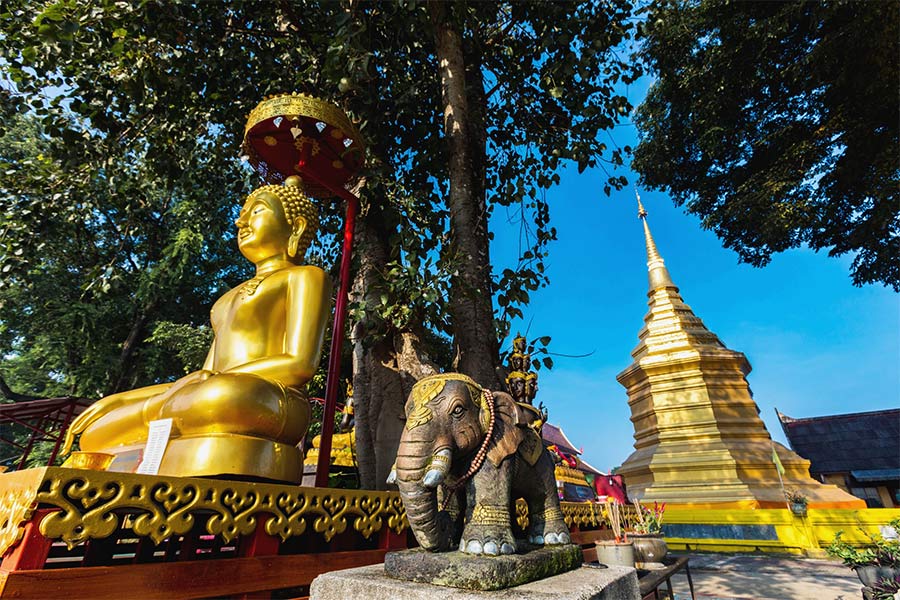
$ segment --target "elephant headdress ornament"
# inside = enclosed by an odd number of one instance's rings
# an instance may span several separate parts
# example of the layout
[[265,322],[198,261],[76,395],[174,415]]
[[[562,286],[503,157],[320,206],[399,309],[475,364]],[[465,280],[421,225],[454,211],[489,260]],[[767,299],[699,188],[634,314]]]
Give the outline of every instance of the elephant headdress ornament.
[[483,389],[473,380],[463,374],[449,373],[426,377],[415,384],[406,403],[407,422],[401,438],[397,459],[388,481],[398,485],[412,530],[421,546],[431,551],[447,550],[457,545],[461,551],[473,554],[511,554],[517,550],[512,528],[513,502],[524,497],[529,510],[528,542],[539,545],[569,543],[570,539],[559,505],[554,474],[554,464],[536,432],[530,426],[533,416],[519,407],[508,394]]

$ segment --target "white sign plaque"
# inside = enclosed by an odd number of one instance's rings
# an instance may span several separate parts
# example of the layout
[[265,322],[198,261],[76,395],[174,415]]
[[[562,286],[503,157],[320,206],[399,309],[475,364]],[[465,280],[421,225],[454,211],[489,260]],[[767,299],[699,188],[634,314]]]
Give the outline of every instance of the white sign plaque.
[[143,459],[136,472],[140,474],[154,475],[158,474],[159,468],[169,440],[172,426],[172,418],[153,420],[149,424],[148,440],[143,455]]

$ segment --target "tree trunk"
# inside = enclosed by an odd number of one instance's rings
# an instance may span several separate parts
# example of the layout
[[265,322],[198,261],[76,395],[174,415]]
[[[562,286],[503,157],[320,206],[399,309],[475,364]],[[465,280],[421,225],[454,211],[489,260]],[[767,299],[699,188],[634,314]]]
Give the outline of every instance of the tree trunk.
[[498,347],[493,319],[491,275],[487,222],[488,217],[483,182],[478,180],[479,169],[474,168],[485,160],[483,140],[472,135],[478,126],[484,127],[477,111],[470,111],[466,88],[466,70],[460,32],[454,25],[448,12],[450,4],[437,0],[431,0],[428,4],[434,32],[436,52],[441,82],[445,135],[447,139],[450,191],[447,203],[450,214],[452,255],[458,267],[451,283],[450,309],[457,352],[457,370],[469,375],[483,386],[498,389],[499,383],[496,368],[499,362]]
[[[429,358],[421,353],[419,337],[411,331],[383,331],[383,325],[375,322],[369,317],[365,317],[353,325],[351,336],[353,347],[353,373],[357,458],[359,468],[361,487],[365,489],[387,489],[386,480],[395,459],[400,438],[405,421],[404,404],[415,381],[438,371]],[[380,207],[370,206],[357,222],[356,234],[357,246],[356,254],[360,262],[351,293],[353,301],[373,306],[380,302],[381,288],[381,275],[387,262],[388,253],[386,241],[388,237]]]
[[128,388],[126,384],[134,368],[135,354],[142,340],[140,338],[144,334],[146,326],[149,321],[149,317],[156,308],[157,302],[153,301],[148,305],[140,309],[134,320],[130,331],[122,347],[115,375],[111,379],[105,395],[116,393]]

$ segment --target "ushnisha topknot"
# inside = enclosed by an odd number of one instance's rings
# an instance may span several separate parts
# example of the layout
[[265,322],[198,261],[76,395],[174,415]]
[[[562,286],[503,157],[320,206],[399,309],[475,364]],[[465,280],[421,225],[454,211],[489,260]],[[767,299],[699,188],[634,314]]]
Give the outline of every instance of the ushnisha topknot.
[[248,199],[251,199],[263,193],[269,193],[277,197],[281,202],[285,216],[289,224],[293,227],[294,220],[298,217],[303,217],[306,221],[306,226],[298,241],[296,257],[303,257],[316,233],[319,223],[318,212],[316,207],[302,190],[299,178],[289,177],[283,185],[266,185],[258,188],[251,193]]

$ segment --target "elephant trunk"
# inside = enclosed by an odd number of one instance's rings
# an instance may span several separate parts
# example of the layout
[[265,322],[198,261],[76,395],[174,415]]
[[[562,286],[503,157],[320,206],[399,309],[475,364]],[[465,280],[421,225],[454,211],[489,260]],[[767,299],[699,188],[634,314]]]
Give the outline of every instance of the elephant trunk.
[[448,549],[450,540],[449,518],[446,512],[438,512],[436,490],[425,487],[419,483],[413,483],[398,481],[398,486],[407,514],[411,528],[420,546],[429,551],[442,551]]
[[449,471],[452,460],[452,450],[445,444],[438,444],[442,447],[434,453],[430,450],[436,446],[435,441],[415,440],[409,431],[404,431],[399,450],[396,465],[395,477],[407,514],[410,525],[417,540],[424,549],[431,551],[446,550],[449,546],[449,518],[446,513],[438,511],[436,489],[444,480]]

